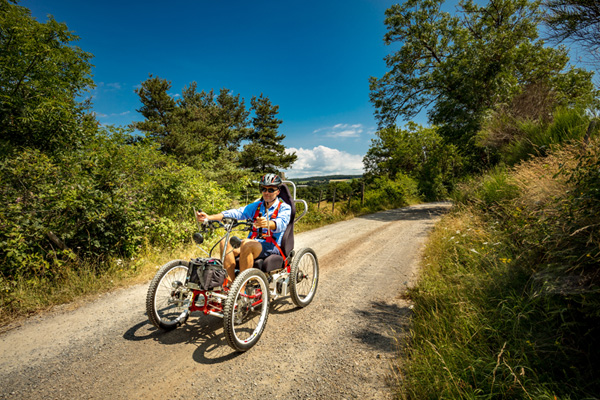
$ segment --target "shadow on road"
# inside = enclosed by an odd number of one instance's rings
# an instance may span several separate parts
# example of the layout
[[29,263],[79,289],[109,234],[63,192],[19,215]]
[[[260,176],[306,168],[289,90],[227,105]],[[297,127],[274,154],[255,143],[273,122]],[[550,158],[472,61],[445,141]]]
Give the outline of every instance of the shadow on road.
[[[230,360],[242,354],[234,352],[228,344],[222,330],[223,326],[223,320],[217,317],[200,315],[202,313],[194,312],[186,323],[171,331],[162,331],[153,326],[147,319],[131,327],[123,334],[123,338],[129,341],[137,341],[152,340],[164,345],[191,344],[198,348],[193,352],[193,359],[197,362],[203,364],[216,364]],[[294,306],[289,296],[272,302],[269,312],[273,314],[285,314],[300,310]]]
[[271,302],[269,313],[272,314],[277,314],[282,315],[301,310],[292,303],[291,297],[283,297]]
[[436,203],[428,207],[405,207],[405,208],[389,210],[361,216],[357,218],[386,222],[390,222],[404,220],[414,220],[433,219],[448,212],[451,204],[450,202],[444,202],[440,203]]
[[364,309],[356,310],[357,315],[361,318],[367,320],[365,324],[360,324],[366,327],[354,334],[355,337],[371,347],[384,352],[394,352],[399,346],[398,339],[404,336],[408,332],[410,316],[413,312],[407,307],[402,307],[395,304],[389,304],[382,302],[372,302]]
[[195,361],[202,364],[216,364],[230,360],[241,354],[234,352],[228,344],[222,331],[223,322],[220,318],[209,316],[204,316],[193,313],[185,324],[171,331],[162,331],[156,328],[147,321],[141,322],[133,326],[124,333],[123,338],[132,341],[153,340],[165,345],[190,344],[197,346],[192,356]]

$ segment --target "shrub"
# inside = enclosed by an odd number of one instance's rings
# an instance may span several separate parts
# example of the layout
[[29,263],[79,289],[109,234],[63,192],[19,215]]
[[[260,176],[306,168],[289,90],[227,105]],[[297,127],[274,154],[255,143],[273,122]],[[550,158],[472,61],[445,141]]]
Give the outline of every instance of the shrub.
[[431,398],[593,398],[600,389],[595,373],[600,367],[600,283],[598,267],[600,259],[600,142],[597,138],[584,147],[577,143],[548,153],[548,157],[532,159],[511,169],[496,169],[489,176],[472,181],[458,198],[458,207],[436,227],[425,250],[423,279],[410,294],[415,303],[412,338],[403,370],[402,395],[414,399]]
[[418,193],[417,184],[415,180],[402,173],[398,173],[394,180],[383,177],[375,178],[373,182],[365,193],[365,204],[366,208],[374,211],[389,208],[393,208],[405,206],[411,202],[418,198]]
[[522,121],[517,124],[522,133],[522,137],[518,140],[511,142],[501,150],[503,159],[510,165],[514,165],[523,160],[526,160],[534,156],[545,156],[554,147],[563,143],[572,143],[583,138],[586,133],[590,120],[582,110],[576,109],[559,108],[555,111],[552,122],[548,124],[541,124],[536,121]]
[[193,225],[192,206],[213,210],[225,207],[228,202],[224,191],[212,183],[206,181],[195,171],[160,153],[154,147],[141,143],[134,145],[128,144],[128,136],[118,132],[100,134],[86,147],[81,150],[52,157],[33,149],[26,149],[0,162],[0,179],[3,202],[0,206],[0,259],[2,263],[1,273],[7,278],[19,276],[47,276],[51,278],[60,274],[62,265],[77,258],[101,260],[113,257],[133,257],[146,245],[173,246],[188,239]]

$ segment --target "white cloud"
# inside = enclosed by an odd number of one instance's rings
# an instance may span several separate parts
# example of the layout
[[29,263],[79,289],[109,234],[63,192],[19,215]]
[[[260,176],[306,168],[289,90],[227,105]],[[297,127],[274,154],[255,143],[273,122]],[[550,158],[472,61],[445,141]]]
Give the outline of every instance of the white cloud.
[[97,112],[95,112],[96,116],[99,118],[108,118],[119,117],[124,116],[130,114],[130,111],[124,111],[126,112],[117,113],[105,114]]
[[352,154],[320,145],[312,149],[294,148],[285,149],[289,153],[295,152],[298,158],[289,170],[286,171],[286,175],[291,178],[300,178],[312,176],[332,175],[336,174],[353,175],[363,174],[363,164],[362,162],[363,156]]
[[315,133],[321,133],[328,137],[340,138],[359,137],[364,130],[362,124],[337,124],[333,126],[318,129],[312,132]]
[[118,82],[104,83],[106,82],[97,82],[96,85],[96,90],[101,90],[110,92],[113,91],[117,91],[121,89],[122,85]]

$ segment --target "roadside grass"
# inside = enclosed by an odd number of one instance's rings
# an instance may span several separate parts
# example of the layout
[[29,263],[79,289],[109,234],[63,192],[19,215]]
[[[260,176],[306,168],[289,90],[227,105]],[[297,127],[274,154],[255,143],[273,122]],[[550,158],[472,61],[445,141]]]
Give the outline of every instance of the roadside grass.
[[27,279],[23,278],[10,282],[0,279],[0,329],[25,317],[49,310],[55,306],[67,303],[72,303],[76,306],[84,303],[96,295],[120,288],[146,282],[154,275],[158,267],[172,259],[181,258],[185,259],[190,258],[199,251],[192,244],[173,249],[148,249],[141,255],[135,259],[126,260],[116,259],[106,261],[101,268],[89,262],[81,262],[71,266],[67,265],[61,269],[61,275],[52,280],[45,278],[32,277]]
[[456,196],[454,210],[435,227],[424,252],[421,281],[408,293],[415,305],[410,339],[402,353],[399,369],[402,375],[397,387],[397,398],[405,399],[594,399],[600,391],[600,381],[597,377],[600,360],[600,283],[598,267],[600,263],[600,240],[599,141],[582,150],[582,145],[571,145],[555,151],[547,157],[533,159],[510,169],[498,168],[485,177],[466,184]]

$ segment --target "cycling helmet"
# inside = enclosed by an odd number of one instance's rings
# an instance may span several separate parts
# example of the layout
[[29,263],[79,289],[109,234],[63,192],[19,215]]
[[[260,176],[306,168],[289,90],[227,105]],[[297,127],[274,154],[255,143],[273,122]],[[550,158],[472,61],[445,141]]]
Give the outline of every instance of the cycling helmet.
[[270,173],[263,175],[260,181],[260,186],[276,186],[278,187],[282,185],[282,181],[280,177],[278,175],[271,173]]

